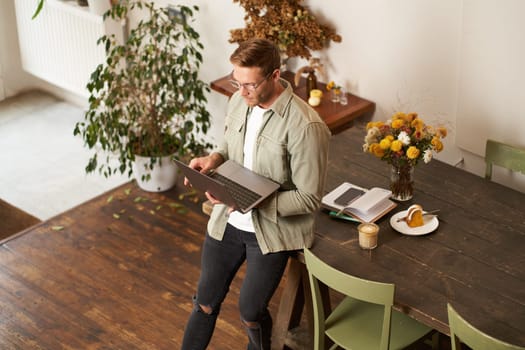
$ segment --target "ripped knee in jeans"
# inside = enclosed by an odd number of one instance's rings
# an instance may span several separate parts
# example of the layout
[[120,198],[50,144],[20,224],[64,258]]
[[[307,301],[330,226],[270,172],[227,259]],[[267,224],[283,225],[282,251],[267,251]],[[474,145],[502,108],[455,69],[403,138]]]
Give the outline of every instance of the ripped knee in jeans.
[[213,310],[210,305],[204,305],[198,304],[199,310],[209,315],[211,315]]
[[195,309],[199,312],[201,312],[208,315],[217,314],[210,305],[206,305],[200,304],[195,296],[193,298],[193,302]]
[[260,323],[258,322],[254,322],[243,320],[242,321],[243,325],[251,329],[259,329],[260,327]]

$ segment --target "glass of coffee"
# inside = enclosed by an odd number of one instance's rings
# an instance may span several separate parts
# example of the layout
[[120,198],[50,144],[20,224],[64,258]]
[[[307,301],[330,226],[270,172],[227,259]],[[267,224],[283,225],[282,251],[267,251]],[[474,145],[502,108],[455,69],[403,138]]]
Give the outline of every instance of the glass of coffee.
[[377,246],[378,238],[379,226],[373,223],[363,223],[358,226],[359,238],[359,244],[362,249],[373,249]]

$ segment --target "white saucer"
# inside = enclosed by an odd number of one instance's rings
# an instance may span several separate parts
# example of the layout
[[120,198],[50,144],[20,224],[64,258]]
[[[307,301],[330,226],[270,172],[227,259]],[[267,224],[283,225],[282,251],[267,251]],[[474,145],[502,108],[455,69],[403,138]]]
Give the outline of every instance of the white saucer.
[[437,216],[423,216],[424,225],[417,227],[409,227],[405,220],[397,222],[398,218],[402,218],[407,216],[407,210],[401,211],[393,215],[390,219],[390,225],[397,231],[403,234],[415,236],[428,234],[436,229],[439,225],[439,221]]

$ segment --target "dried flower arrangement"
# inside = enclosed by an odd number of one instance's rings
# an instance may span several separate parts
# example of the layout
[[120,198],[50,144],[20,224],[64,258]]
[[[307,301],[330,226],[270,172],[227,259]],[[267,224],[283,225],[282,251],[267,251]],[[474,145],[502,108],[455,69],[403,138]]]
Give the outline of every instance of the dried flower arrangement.
[[290,57],[300,56],[307,59],[311,57],[311,51],[319,50],[325,47],[329,41],[341,42],[342,38],[329,26],[318,23],[316,17],[300,4],[301,0],[291,0],[287,1],[275,0],[232,0],[239,3],[246,11],[244,19],[246,24],[245,28],[231,30],[230,42],[240,42],[255,37],[268,39],[277,44],[283,53]]

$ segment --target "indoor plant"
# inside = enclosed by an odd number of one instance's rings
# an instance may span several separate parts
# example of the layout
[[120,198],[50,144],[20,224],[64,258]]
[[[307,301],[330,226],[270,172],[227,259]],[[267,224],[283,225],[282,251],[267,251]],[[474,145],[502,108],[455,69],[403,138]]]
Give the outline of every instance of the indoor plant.
[[[88,109],[85,114],[85,120],[76,124],[74,134],[81,135],[89,148],[96,150],[85,169],[88,173],[97,169],[107,177],[117,172],[132,174],[136,156],[149,157],[143,168],[150,170],[157,164],[162,164],[161,157],[173,155],[179,158],[185,156],[189,157],[202,153],[211,146],[203,137],[210,125],[210,116],[206,108],[208,86],[197,77],[202,60],[201,51],[203,47],[199,40],[199,35],[189,23],[198,7],[177,6],[178,16],[172,17],[166,8],[155,7],[154,3],[135,0],[115,4],[103,18],[119,21],[125,20],[131,12],[140,10],[142,19],[131,29],[123,44],[118,42],[115,36],[103,36],[97,41],[106,47],[106,61],[98,66],[92,74],[87,86],[90,93]],[[102,149],[106,154],[100,163],[98,153]],[[152,175],[148,172],[139,179],[148,180]]]
[[385,122],[369,122],[366,127],[367,133],[363,147],[363,151],[371,153],[391,165],[390,188],[392,192],[392,198],[399,200],[407,200],[413,197],[413,169],[421,159],[426,163],[430,162],[432,158],[432,151],[440,152],[443,148],[442,140],[447,134],[447,130],[443,127],[433,127],[428,125],[415,113],[406,113],[398,112]]

